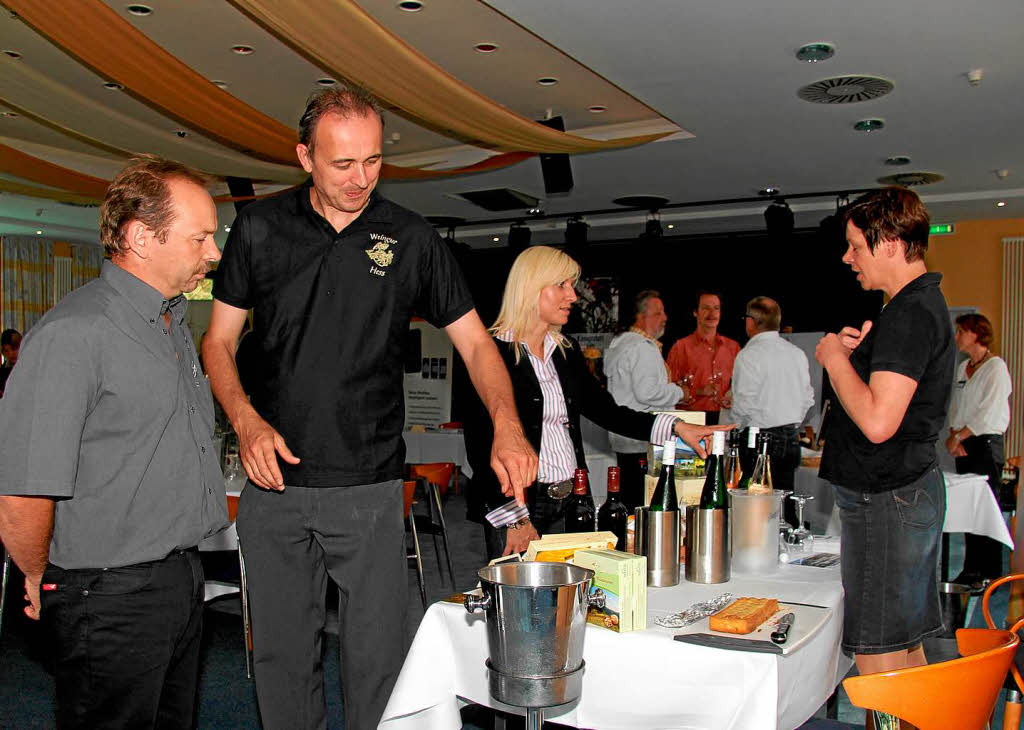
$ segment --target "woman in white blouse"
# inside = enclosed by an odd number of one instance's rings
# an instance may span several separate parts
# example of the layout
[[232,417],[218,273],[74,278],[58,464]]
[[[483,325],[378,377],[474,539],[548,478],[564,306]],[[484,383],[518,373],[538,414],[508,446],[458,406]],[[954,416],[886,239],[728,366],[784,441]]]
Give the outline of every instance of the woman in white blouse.
[[[957,473],[978,473],[986,476],[997,499],[1004,458],[1004,434],[1010,419],[1009,397],[1012,389],[1008,368],[1003,360],[990,351],[993,329],[988,319],[982,314],[967,314],[956,319],[956,343],[959,350],[969,356],[957,368],[950,413],[950,433],[945,446],[956,461]],[[964,569],[953,582],[977,586],[1002,575],[1002,544],[993,539],[967,533]]]

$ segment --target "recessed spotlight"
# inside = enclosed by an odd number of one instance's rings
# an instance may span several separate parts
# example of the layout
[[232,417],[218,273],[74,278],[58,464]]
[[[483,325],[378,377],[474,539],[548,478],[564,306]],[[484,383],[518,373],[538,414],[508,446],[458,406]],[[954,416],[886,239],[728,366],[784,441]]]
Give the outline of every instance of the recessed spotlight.
[[419,0],[402,0],[396,4],[400,10],[407,12],[417,12],[423,9],[423,3]]
[[10,111],[4,110],[6,111],[0,112],[0,116],[11,118],[15,118],[19,116],[17,112]]
[[673,229],[674,228],[674,224],[667,224],[667,228],[669,229]]
[[1005,201],[1000,201],[996,203],[997,208],[998,207],[1005,207],[1006,205]]
[[768,186],[758,191],[758,195],[768,197],[776,196],[780,194],[780,189],[776,187],[772,186]]
[[884,164],[890,166],[899,166],[906,165],[911,163],[911,158],[903,155],[896,156],[892,156],[885,159]]
[[224,231],[226,232],[230,232],[231,228],[231,226],[226,226],[228,225],[224,226]]
[[153,10],[151,7],[141,4],[131,4],[126,6],[126,9],[129,14],[140,17],[144,17],[152,14]]
[[337,83],[335,79],[328,77],[322,77],[324,78],[317,79],[316,83],[323,87],[329,87],[333,86]]
[[823,42],[818,42],[805,45],[796,50],[795,56],[799,60],[814,63],[826,60],[832,57],[835,52],[835,48],[832,44]]
[[22,54],[18,51],[7,49],[3,49],[2,53],[12,59],[18,60],[22,58]]
[[43,231],[41,230],[36,230],[36,234],[38,235],[42,235],[43,233]]
[[876,131],[884,128],[885,124],[884,120],[876,118],[858,120],[852,127],[857,131],[866,132]]
[[483,53],[492,53],[498,50],[499,48],[498,44],[490,42],[482,42],[474,45],[474,49],[478,52]]
[[527,214],[533,216],[540,216],[544,215],[544,209],[537,207],[528,209]]
[[236,54],[246,56],[254,54],[254,49],[252,46],[244,44],[238,44],[231,47],[231,51]]
[[112,81],[108,81],[103,84],[104,87],[109,90],[123,90],[124,86],[117,82]]
[[558,84],[559,80],[555,77],[549,77],[542,77],[537,79],[537,84],[544,86],[552,86]]
[[214,85],[222,89],[228,89],[228,82],[221,80],[211,80],[210,82]]
[[588,107],[588,111],[595,114],[599,113],[603,113],[607,111],[607,107],[604,105],[593,105]]
[[175,135],[180,138],[185,138],[189,136],[189,132],[187,130],[179,129],[175,131]]
[[491,239],[495,242],[499,242],[500,241],[500,237],[496,236]]

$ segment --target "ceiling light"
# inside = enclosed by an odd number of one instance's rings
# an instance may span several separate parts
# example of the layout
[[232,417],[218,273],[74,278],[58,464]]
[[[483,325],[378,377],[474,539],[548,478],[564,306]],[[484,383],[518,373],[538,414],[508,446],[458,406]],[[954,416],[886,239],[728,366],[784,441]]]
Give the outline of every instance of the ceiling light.
[[321,86],[325,87],[329,87],[333,86],[337,83],[335,79],[328,77],[324,77],[317,80],[316,83]]
[[674,224],[667,224],[667,228],[670,229],[674,229]]
[[474,45],[474,49],[478,52],[483,53],[492,53],[498,50],[499,46],[495,43],[487,42],[482,42]]
[[22,54],[20,52],[13,50],[6,49],[1,52],[5,55],[13,59],[17,60],[22,58]]
[[36,230],[36,234],[38,235],[42,235],[43,233],[43,231],[41,230]]
[[111,81],[107,81],[103,85],[106,89],[113,90],[123,90],[124,86],[117,82]]
[[254,49],[252,46],[243,44],[238,44],[231,47],[231,51],[236,54],[246,56],[254,54]]
[[187,130],[179,129],[175,131],[175,135],[180,138],[185,138],[189,136],[189,132]]
[[231,228],[230,226],[225,225],[224,227],[224,231],[226,232],[230,232]]
[[607,109],[606,105],[593,105],[588,107],[588,111],[592,113],[604,113]]
[[126,9],[129,14],[140,17],[144,17],[152,14],[153,10],[151,7],[141,4],[131,4],[126,6]]
[[780,193],[780,189],[774,186],[768,186],[758,191],[758,195],[766,197],[774,197]]
[[795,56],[798,60],[813,63],[824,61],[834,56],[835,48],[832,44],[823,42],[818,42],[805,45],[796,50]]
[[944,180],[944,176],[937,173],[916,171],[914,172],[907,172],[885,176],[878,178],[877,183],[885,185],[896,185],[913,186],[933,184]]
[[996,203],[997,208],[998,207],[1005,207],[1006,204],[1005,201],[1000,201]]
[[210,83],[222,89],[228,89],[228,82],[221,80],[211,80]]
[[890,166],[899,166],[906,165],[911,163],[911,158],[903,155],[896,156],[892,156],[885,159],[884,164]]
[[423,3],[418,0],[402,0],[396,4],[400,10],[407,12],[417,12],[423,9]]
[[644,232],[639,237],[643,239],[659,238],[663,235],[663,231],[659,213],[655,210],[650,210],[647,216]]
[[865,132],[877,131],[884,128],[885,124],[884,120],[876,118],[858,120],[853,126],[856,131]]
[[495,242],[499,242],[500,241],[500,237],[496,236],[495,236],[491,239]]
[[552,86],[558,84],[559,80],[555,77],[542,77],[537,79],[537,84],[544,86]]
[[2,111],[4,112],[0,112],[0,116],[2,116],[10,118],[15,118],[19,116],[18,113],[11,111]]
[[544,210],[538,207],[534,207],[527,211],[528,215],[535,216],[540,216],[544,215]]
[[998,169],[993,171],[996,176],[999,180],[1005,180],[1010,174],[1010,170],[1003,168],[1005,169]]

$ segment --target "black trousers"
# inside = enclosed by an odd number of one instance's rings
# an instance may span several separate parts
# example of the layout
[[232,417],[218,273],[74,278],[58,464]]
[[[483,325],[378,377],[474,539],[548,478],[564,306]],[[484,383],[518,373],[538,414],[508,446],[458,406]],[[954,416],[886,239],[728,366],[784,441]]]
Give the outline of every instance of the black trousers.
[[405,657],[408,586],[403,509],[403,485],[400,479],[375,484],[330,488],[287,487],[281,492],[262,490],[247,482],[240,499],[237,523],[239,538],[246,564],[252,621],[255,680],[261,718],[264,730],[317,730],[326,728],[326,705],[322,662],[328,576],[340,587],[339,610],[340,669],[346,727],[358,730],[377,727]]
[[[768,433],[771,439],[769,451],[773,488],[779,490],[794,491],[795,474],[800,464],[801,454],[796,425],[786,425],[760,429],[762,433]],[[753,468],[756,460],[756,452],[745,447],[740,449],[741,468],[744,475],[749,474]],[[795,527],[797,522],[795,504],[788,497],[783,504],[783,519]],[[746,444],[746,430],[741,441]]]
[[[994,494],[998,500],[1004,457],[1004,439],[1002,435],[981,435],[967,438],[962,443],[967,455],[955,459],[957,474],[974,473],[985,475]],[[983,578],[995,578],[1003,575],[1002,566],[1003,544],[989,537],[965,533],[965,546],[964,573],[977,573]]]
[[50,564],[42,576],[42,622],[51,635],[56,655],[57,724],[61,728],[194,728],[204,594],[202,568],[197,550],[176,552],[162,560],[118,568],[65,570]]

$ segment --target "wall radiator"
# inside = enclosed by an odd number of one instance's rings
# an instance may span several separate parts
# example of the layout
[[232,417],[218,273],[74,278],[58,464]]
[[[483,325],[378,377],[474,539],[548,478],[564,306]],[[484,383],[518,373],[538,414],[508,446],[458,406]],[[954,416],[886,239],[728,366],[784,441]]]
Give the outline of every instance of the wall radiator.
[[72,258],[64,256],[54,256],[53,288],[53,300],[52,304],[55,305],[72,290]]
[[1024,237],[1003,238],[1003,257],[1001,351],[1009,370],[1013,389],[1011,397],[1011,421],[1006,436],[1005,457],[1024,456],[1024,426],[1022,416],[1024,412]]

